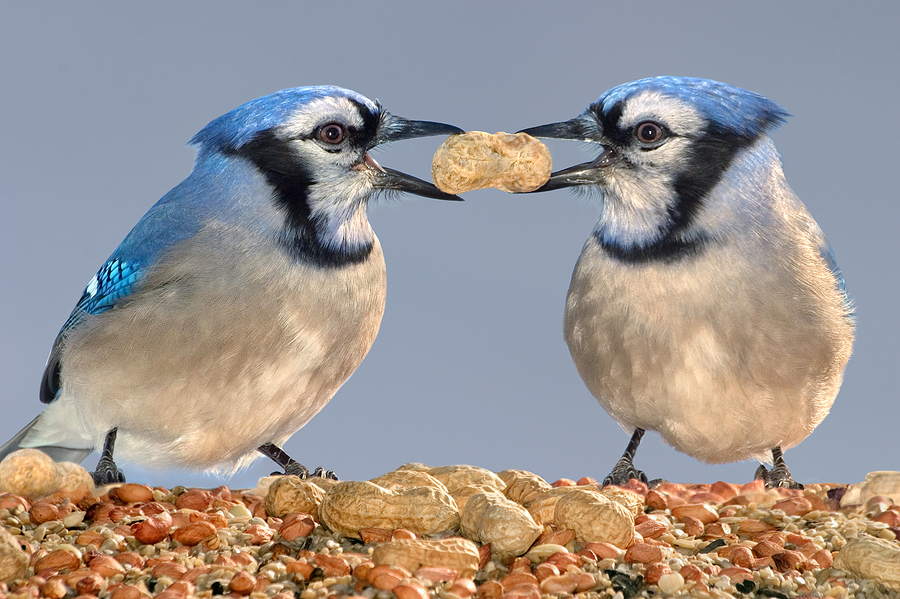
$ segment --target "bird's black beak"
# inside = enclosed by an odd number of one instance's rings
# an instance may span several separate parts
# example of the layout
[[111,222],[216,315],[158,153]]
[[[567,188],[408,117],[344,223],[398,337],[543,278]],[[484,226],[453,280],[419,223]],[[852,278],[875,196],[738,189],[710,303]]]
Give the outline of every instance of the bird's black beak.
[[580,116],[568,121],[553,123],[530,128],[519,131],[519,133],[525,133],[533,137],[540,138],[546,138],[579,141],[590,141],[590,134],[587,129],[584,117]]
[[[599,183],[600,167],[611,165],[616,156],[615,151],[610,147],[605,147],[600,156],[595,160],[583,163],[552,173],[549,180],[541,187],[529,193],[549,191],[563,188],[587,185],[595,185]],[[548,124],[530,128],[519,131],[533,137],[598,143],[599,131],[595,121],[586,112],[577,117],[568,121]]]
[[[460,134],[465,131],[455,126],[437,122],[412,120],[382,112],[376,136],[372,147],[386,143],[420,137]],[[367,152],[365,164],[375,171],[375,184],[377,188],[410,193],[428,198],[446,200],[463,201],[461,197],[441,191],[431,183],[393,169],[381,167]]]

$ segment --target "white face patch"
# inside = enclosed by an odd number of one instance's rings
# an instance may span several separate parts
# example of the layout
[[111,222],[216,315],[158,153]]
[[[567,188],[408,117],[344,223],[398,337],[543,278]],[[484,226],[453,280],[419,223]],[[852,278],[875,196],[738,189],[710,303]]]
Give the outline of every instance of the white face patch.
[[617,147],[631,166],[627,168],[613,169],[607,174],[601,215],[595,230],[609,244],[624,247],[650,245],[659,240],[667,228],[671,219],[671,210],[679,198],[672,186],[678,174],[686,168],[690,159],[690,146],[705,130],[705,121],[696,109],[683,101],[655,91],[647,91],[628,99],[618,123],[619,129],[630,130],[646,120],[665,126],[673,134],[657,147],[645,149],[634,139],[624,147]]
[[375,114],[378,109],[374,103],[362,97],[352,99],[332,96],[315,100],[303,106],[278,130],[279,135],[286,139],[301,162],[307,165],[312,180],[308,188],[306,200],[312,217],[316,224],[316,234],[320,243],[327,248],[353,250],[362,248],[373,243],[374,235],[366,216],[366,203],[374,188],[374,182],[368,168],[356,168],[364,159],[365,149],[352,146],[346,142],[330,147],[313,137],[317,129],[329,123],[338,123],[349,129],[361,130],[367,125],[359,110],[370,110]]
[[321,224],[316,232],[320,242],[326,247],[333,249],[344,248],[354,250],[370,245],[374,239],[374,233],[367,219],[366,212],[366,203],[374,188],[372,178],[366,170],[351,169],[350,171],[336,172],[334,177],[325,176],[309,187],[307,198],[312,216]]
[[595,229],[608,244],[621,247],[646,246],[658,241],[670,218],[669,208],[675,201],[670,179],[666,176],[648,177],[636,181],[629,170],[610,177],[604,195],[600,217]]
[[[286,139],[308,137],[320,126],[330,122],[338,122],[352,128],[361,129],[364,125],[363,119],[359,112],[358,104],[348,98],[331,96],[314,100],[304,105],[301,110],[295,112],[278,131]],[[373,105],[369,108],[373,113],[378,109]]]
[[620,128],[629,128],[645,120],[651,120],[667,126],[674,134],[692,137],[699,135],[704,130],[705,122],[699,112],[692,106],[679,99],[668,96],[658,91],[647,91],[628,99],[624,110],[618,122]]

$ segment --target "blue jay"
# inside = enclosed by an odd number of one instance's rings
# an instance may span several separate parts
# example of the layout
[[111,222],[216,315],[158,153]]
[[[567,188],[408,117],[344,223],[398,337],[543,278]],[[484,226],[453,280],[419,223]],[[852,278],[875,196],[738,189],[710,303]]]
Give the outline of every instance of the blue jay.
[[375,339],[383,313],[386,292],[385,265],[381,247],[367,219],[367,204],[375,192],[407,192],[434,199],[460,200],[422,180],[379,165],[367,151],[380,144],[417,137],[459,133],[459,127],[395,116],[361,94],[334,86],[290,88],[252,101],[210,122],[190,142],[199,149],[192,173],[148,211],[94,276],[55,341],[41,382],[40,399],[49,406],[0,450],[0,458],[19,447],[38,447],[57,460],[81,461],[94,449],[103,449],[94,477],[98,484],[125,480],[112,455],[149,467],[235,472],[263,453],[288,472],[307,477],[308,471],[279,447],[319,412],[359,365]]
[[756,458],[762,463],[755,475],[769,486],[796,487],[781,452],[800,443],[826,416],[838,392],[852,346],[855,327],[842,276],[822,231],[786,182],[778,153],[767,132],[783,123],[787,114],[782,107],[755,93],[710,80],[656,76],[611,88],[573,120],[523,130],[536,137],[583,141],[603,147],[595,160],[556,172],[538,192],[572,186],[601,192],[601,214],[576,264],[567,297],[563,331],[577,370],[591,393],[631,437],[627,449],[603,484],[619,484],[647,477],[633,466],[633,456],[646,429],[658,431],[666,443],[703,462],[720,463]]

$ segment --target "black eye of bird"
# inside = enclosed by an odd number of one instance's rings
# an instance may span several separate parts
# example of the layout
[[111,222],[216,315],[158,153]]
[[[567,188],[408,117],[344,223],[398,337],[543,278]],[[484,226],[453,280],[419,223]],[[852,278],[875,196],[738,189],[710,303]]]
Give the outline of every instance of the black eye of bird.
[[339,144],[345,139],[345,130],[343,126],[337,123],[330,123],[320,127],[318,135],[319,139],[324,142],[330,144]]
[[636,129],[636,135],[639,141],[643,143],[652,143],[660,141],[664,137],[664,132],[662,127],[656,123],[650,121],[646,121],[639,124]]

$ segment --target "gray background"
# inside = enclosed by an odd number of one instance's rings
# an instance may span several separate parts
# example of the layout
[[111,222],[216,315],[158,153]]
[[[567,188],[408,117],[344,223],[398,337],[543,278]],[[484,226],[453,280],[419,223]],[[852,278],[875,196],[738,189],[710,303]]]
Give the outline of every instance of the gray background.
[[[381,100],[396,115],[449,122],[470,130],[505,131],[571,118],[613,85],[652,75],[691,75],[722,80],[769,96],[795,115],[775,136],[791,184],[830,238],[858,310],[858,338],[843,388],[829,417],[804,443],[786,454],[798,481],[857,482],[869,471],[900,468],[896,450],[898,367],[898,174],[900,3],[503,2],[199,3],[18,3],[0,2],[0,299],[0,443],[39,413],[38,384],[51,343],[91,276],[148,208],[189,173],[195,153],[185,142],[209,121],[246,101],[289,86],[337,84]],[[564,301],[573,265],[598,213],[596,206],[565,191],[522,197],[488,189],[467,194],[462,205],[408,197],[371,206],[370,219],[383,244],[388,266],[388,303],[380,334],[367,359],[326,408],[285,446],[288,452],[307,466],[325,465],[346,479],[369,479],[410,461],[530,469],[546,478],[604,476],[623,450],[628,438],[582,386],[560,332]],[[649,433],[636,460],[649,476],[684,482],[749,481],[757,464],[704,465],[674,451]],[[397,143],[374,154],[381,163],[429,179],[432,154],[440,138]],[[176,472],[151,473],[127,466],[130,481],[216,486],[214,477]],[[596,151],[563,141],[550,143],[558,169],[595,156]],[[228,481],[233,487],[249,486],[274,468],[266,459]],[[159,414],[160,419],[191,417],[187,414]]]

